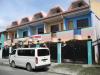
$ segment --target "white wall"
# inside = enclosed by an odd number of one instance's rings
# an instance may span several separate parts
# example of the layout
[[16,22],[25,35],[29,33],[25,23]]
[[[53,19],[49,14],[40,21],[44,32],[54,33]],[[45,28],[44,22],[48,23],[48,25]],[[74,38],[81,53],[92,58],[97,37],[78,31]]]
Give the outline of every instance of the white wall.
[[99,40],[100,38],[100,20],[98,20],[98,19],[95,15],[93,12],[91,18],[92,16],[92,24],[95,29],[96,33],[96,36]]
[[[94,37],[95,35],[94,41],[96,41],[98,39],[100,39],[100,20],[96,17],[94,13],[92,13],[91,18],[93,27],[95,28],[94,33],[95,31]],[[95,62],[98,63],[99,63],[100,53],[99,55],[99,50],[97,45],[94,46],[95,50]],[[98,42],[94,42],[96,43]]]
[[0,49],[0,60],[2,57],[2,49]]

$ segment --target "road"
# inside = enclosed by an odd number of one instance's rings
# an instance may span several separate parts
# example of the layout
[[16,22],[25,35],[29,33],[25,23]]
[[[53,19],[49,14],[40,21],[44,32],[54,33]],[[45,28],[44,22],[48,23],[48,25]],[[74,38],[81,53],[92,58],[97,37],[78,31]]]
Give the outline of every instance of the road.
[[37,71],[33,70],[32,72],[28,72],[26,69],[20,68],[12,68],[8,66],[4,65],[0,65],[0,75],[63,75],[65,74],[61,74],[53,73],[48,71],[40,70]]

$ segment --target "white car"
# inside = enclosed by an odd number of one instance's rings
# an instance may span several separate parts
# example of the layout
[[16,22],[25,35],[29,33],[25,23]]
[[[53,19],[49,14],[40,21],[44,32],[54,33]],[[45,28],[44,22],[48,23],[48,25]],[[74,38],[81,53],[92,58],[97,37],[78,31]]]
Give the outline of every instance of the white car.
[[9,62],[11,67],[16,67],[17,66],[25,68],[29,71],[33,70],[31,69],[45,68],[49,66],[50,66],[51,62],[50,61],[50,52],[48,48],[19,48],[14,50],[13,51],[10,55],[9,60]]

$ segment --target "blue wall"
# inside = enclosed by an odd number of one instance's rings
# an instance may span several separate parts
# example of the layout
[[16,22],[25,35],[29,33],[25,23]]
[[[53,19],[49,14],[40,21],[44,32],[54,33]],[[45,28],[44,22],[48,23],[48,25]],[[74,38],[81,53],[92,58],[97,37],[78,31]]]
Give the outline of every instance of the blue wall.
[[4,33],[1,33],[1,46],[3,49],[4,45],[4,40],[5,36],[4,38]]
[[23,37],[23,33],[24,31],[28,31],[28,30],[27,26],[26,28],[20,29],[17,30],[17,35],[20,36],[16,38],[22,38]]
[[[23,37],[23,33],[24,31],[28,31],[28,36],[31,36],[36,34],[37,33],[37,29],[40,27],[44,27],[44,24],[39,24],[35,26],[30,26],[22,28],[23,29],[17,29],[17,35],[20,36],[16,38],[22,38]],[[35,32],[33,30],[34,28]]]
[[85,15],[78,16],[70,18],[65,17],[64,20],[64,29],[67,30],[68,30],[68,25],[67,27],[68,23],[68,20],[72,20],[73,21],[74,29],[77,29],[77,20],[84,19],[84,18],[88,18],[89,22],[89,25],[92,26],[91,19],[91,12],[90,12]]

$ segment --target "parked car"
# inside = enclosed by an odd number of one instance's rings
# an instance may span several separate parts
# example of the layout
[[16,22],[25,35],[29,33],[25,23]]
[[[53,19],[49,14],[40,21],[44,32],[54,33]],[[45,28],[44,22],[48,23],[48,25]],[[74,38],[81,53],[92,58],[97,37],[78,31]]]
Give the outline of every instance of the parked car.
[[31,71],[33,69],[44,68],[48,68],[46,67],[50,66],[50,62],[51,64],[50,59],[50,52],[48,48],[43,48],[39,47],[41,48],[20,48],[13,50],[14,51],[10,54],[9,61],[11,67],[16,67],[17,66],[25,68],[29,71]]

